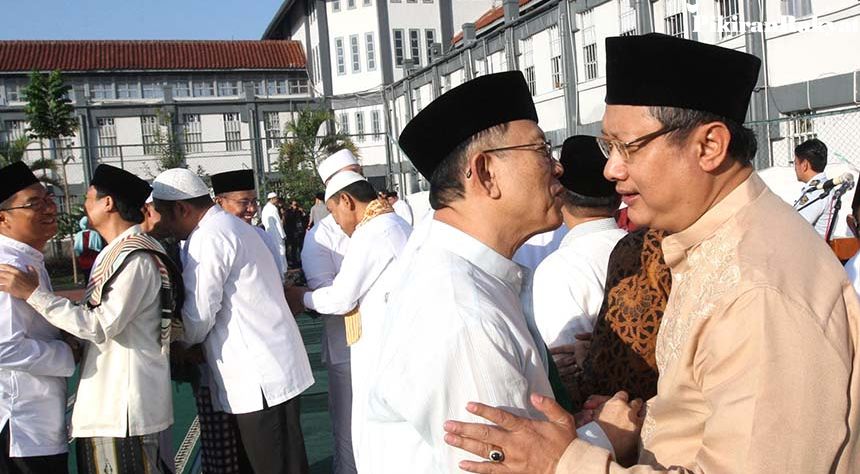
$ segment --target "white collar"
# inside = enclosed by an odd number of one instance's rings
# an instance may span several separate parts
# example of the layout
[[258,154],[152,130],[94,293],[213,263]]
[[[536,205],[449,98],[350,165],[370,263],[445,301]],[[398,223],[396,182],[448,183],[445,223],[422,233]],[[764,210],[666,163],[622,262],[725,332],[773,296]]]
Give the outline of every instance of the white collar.
[[562,245],[566,244],[578,237],[599,232],[619,229],[618,225],[614,218],[609,217],[585,222],[577,225],[570,229],[562,240]]
[[527,272],[525,268],[499,254],[482,242],[468,234],[450,225],[434,219],[431,224],[429,243],[432,241],[435,245],[459,256],[486,272],[502,281],[518,294],[521,290],[523,279]]
[[38,250],[29,245],[3,235],[0,235],[0,246],[5,247],[9,247],[17,251],[30,257],[39,262],[44,261],[44,254]]

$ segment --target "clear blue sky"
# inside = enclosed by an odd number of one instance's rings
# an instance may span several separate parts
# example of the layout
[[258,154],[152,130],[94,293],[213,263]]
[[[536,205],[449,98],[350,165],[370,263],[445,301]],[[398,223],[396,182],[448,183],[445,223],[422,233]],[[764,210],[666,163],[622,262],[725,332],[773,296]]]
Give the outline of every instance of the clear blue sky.
[[259,39],[283,0],[0,0],[3,21],[0,27],[0,40],[23,39]]

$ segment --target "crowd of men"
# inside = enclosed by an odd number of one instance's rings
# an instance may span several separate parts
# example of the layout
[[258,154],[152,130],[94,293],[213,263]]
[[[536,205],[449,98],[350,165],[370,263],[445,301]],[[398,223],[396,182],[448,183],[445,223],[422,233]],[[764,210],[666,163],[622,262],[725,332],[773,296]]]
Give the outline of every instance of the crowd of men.
[[[298,255],[291,255],[277,193],[259,210],[255,177],[249,169],[212,175],[212,189],[188,169],[166,170],[150,183],[126,171],[103,164],[95,170],[84,202],[89,225],[107,244],[93,263],[84,301],[74,302],[53,293],[41,250],[57,231],[56,201],[22,162],[0,169],[0,420],[3,424],[0,472],[67,472],[66,379],[81,365],[70,435],[77,439],[78,473],[169,472],[167,431],[173,423],[170,378],[192,382],[200,418],[203,472],[304,473],[308,466],[299,415],[299,395],[315,383],[295,318],[304,311],[324,318],[323,359],[328,375],[335,473],[575,473],[714,472],[848,473],[860,471],[860,387],[858,258],[844,268],[822,238],[832,226],[834,182],[823,175],[828,150],[817,139],[797,147],[795,169],[805,188],[794,209],[771,192],[751,166],[757,148],[756,135],[742,125],[762,65],[756,57],[738,51],[657,34],[607,39],[606,107],[600,136],[573,135],[562,144],[558,159],[544,134],[525,77],[517,71],[480,76],[441,95],[405,125],[398,144],[430,184],[431,213],[416,217],[396,192],[374,190],[351,151],[339,150],[317,165],[324,193],[317,196]],[[284,283],[287,267],[300,259],[307,287]],[[856,231],[860,200],[855,198],[848,224]]]

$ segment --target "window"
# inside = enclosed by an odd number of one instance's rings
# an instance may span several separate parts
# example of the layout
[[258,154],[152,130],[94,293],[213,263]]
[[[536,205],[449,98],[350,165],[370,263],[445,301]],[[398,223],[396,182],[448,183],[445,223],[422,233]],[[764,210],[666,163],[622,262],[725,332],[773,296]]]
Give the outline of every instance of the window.
[[591,80],[598,77],[597,49],[595,29],[593,22],[593,10],[587,10],[580,15],[583,33],[583,57],[585,69],[585,80]]
[[7,80],[5,85],[6,93],[6,98],[7,102],[15,102],[24,101],[24,84],[20,82]]
[[400,0],[391,0],[391,3],[399,3],[402,1]]
[[381,136],[381,129],[380,114],[378,110],[371,110],[371,127],[372,135],[374,139],[379,139]]
[[340,115],[339,122],[340,132],[344,134],[348,135],[350,134],[349,125],[349,117],[347,113],[341,113]]
[[356,5],[355,0],[347,0],[347,8],[350,9],[355,9],[356,7]]
[[433,3],[433,0],[423,0],[423,3]]
[[740,33],[740,29],[738,23],[740,20],[739,9],[737,0],[718,0],[718,17],[720,24],[719,31],[720,39],[724,39],[736,36]]
[[815,131],[813,119],[808,115],[808,111],[803,113],[791,115],[792,120],[788,121],[788,136],[790,140],[790,153],[792,153],[791,159],[794,160],[793,151],[796,146],[810,139],[818,137]]
[[190,89],[188,81],[176,81],[173,86],[173,97],[190,97]]
[[101,158],[120,156],[120,150],[117,146],[117,136],[114,118],[97,118],[98,130],[98,156]]
[[288,85],[287,80],[281,79],[276,80],[267,80],[268,92],[269,96],[283,95],[287,95],[288,91],[286,86]]
[[350,39],[351,59],[352,71],[354,73],[360,72],[360,64],[359,41],[357,35],[351,35]]
[[140,116],[144,156],[145,155],[157,155],[159,150],[158,140],[160,136],[160,127],[156,115]]
[[269,149],[278,148],[282,142],[282,134],[280,126],[279,112],[266,112],[264,116],[265,127],[267,142],[267,146]]
[[416,66],[421,64],[420,45],[420,30],[409,30],[410,46],[410,56]]
[[91,84],[91,97],[95,100],[110,100],[116,98],[115,90],[113,84],[109,82],[99,82]]
[[255,96],[261,97],[265,97],[267,95],[266,84],[265,80],[254,80],[253,82],[254,88],[254,92]]
[[422,110],[423,109],[422,102],[422,96],[421,89],[419,89],[415,91],[415,112],[416,114]]
[[375,61],[375,49],[373,33],[366,33],[365,36],[366,49],[367,69],[369,71],[374,71],[376,66]]
[[208,80],[210,81],[193,81],[193,93],[194,97],[210,97],[215,95],[214,81]]
[[563,84],[563,72],[561,55],[562,51],[559,30],[557,25],[549,28],[550,50],[551,81],[553,89],[560,89]]
[[404,34],[403,30],[393,30],[394,43],[395,63],[396,66],[402,66],[404,58]]
[[227,113],[223,115],[226,146],[227,151],[241,151],[242,149],[240,126],[240,119],[238,113]]
[[218,81],[218,95],[223,96],[230,97],[239,95],[239,81],[231,80],[225,81]]
[[442,77],[441,92],[444,93],[452,89],[452,75],[454,74],[449,74]]
[[487,73],[487,61],[485,57],[484,59],[476,60],[475,63],[474,77],[478,77]]
[[163,98],[163,90],[161,82],[147,82],[143,84],[143,99],[158,99]]
[[312,63],[311,72],[311,80],[315,83],[319,82],[319,54],[318,47],[314,46],[311,51],[311,59]]
[[407,3],[417,3],[418,0],[407,0]]
[[340,0],[334,0],[332,3],[332,11],[335,12],[339,12],[340,10]]
[[803,18],[812,16],[812,11],[811,0],[781,0],[781,13],[786,16],[791,16],[797,18]]
[[634,6],[633,0],[619,0],[620,22],[620,36],[632,36],[638,34],[637,19],[637,13]]
[[7,143],[11,143],[20,138],[25,136],[26,132],[26,125],[25,121],[19,120],[7,120],[5,123],[5,134],[0,135],[0,138],[3,138],[3,142]]
[[202,136],[202,126],[200,116],[199,114],[184,114],[183,137],[186,153],[198,153],[203,151]]
[[355,114],[356,132],[357,136],[356,137],[356,142],[361,142],[365,141],[364,132],[364,116],[363,112],[358,112]]
[[664,26],[665,24],[665,33],[668,35],[686,39],[687,35],[685,28],[686,0],[666,0]]
[[120,99],[140,99],[140,91],[138,83],[135,81],[123,81],[121,82],[117,82],[116,86],[117,88],[117,97]]
[[307,79],[290,79],[289,82],[289,95],[300,95],[309,93],[309,87]]
[[532,38],[531,37],[521,40],[520,48],[521,52],[520,66],[523,68],[523,72],[530,92],[532,96],[536,95],[536,84],[535,71],[533,59]]
[[427,63],[431,63],[434,57],[432,50],[433,46],[435,42],[435,30],[431,29],[425,30],[426,52]]
[[335,38],[335,44],[337,65],[337,69],[338,75],[343,75],[346,73],[344,53],[344,47],[342,38]]
[[371,6],[372,4],[372,0],[363,0],[363,6]]

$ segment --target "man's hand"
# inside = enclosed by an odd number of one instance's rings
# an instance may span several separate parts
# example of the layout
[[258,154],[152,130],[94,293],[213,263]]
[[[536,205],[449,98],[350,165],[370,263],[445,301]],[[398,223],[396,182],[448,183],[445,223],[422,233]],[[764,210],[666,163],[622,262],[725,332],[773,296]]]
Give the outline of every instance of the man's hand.
[[644,418],[643,401],[638,399],[628,402],[629,397],[626,392],[620,391],[598,408],[596,414],[596,420],[612,444],[618,461],[625,465],[631,464],[637,458],[639,437]]
[[501,473],[526,473],[531,474],[554,473],[559,460],[568,446],[576,437],[576,428],[573,417],[551,398],[533,394],[530,399],[534,407],[546,416],[549,421],[538,421],[519,417],[504,410],[473,402],[467,404],[467,410],[492,422],[497,426],[451,421],[447,421],[444,425],[446,443],[487,459],[491,450],[497,450],[503,452],[504,460],[500,462],[482,462],[462,461],[459,465],[461,469],[469,472],[494,474]]
[[290,309],[294,316],[296,316],[305,311],[303,300],[304,294],[310,291],[307,287],[297,286],[292,286],[285,289],[286,297]]
[[22,271],[10,265],[0,264],[0,290],[7,293],[16,298],[23,300],[27,300],[30,296],[39,286],[39,277],[36,269],[31,266],[27,266],[27,271]]

